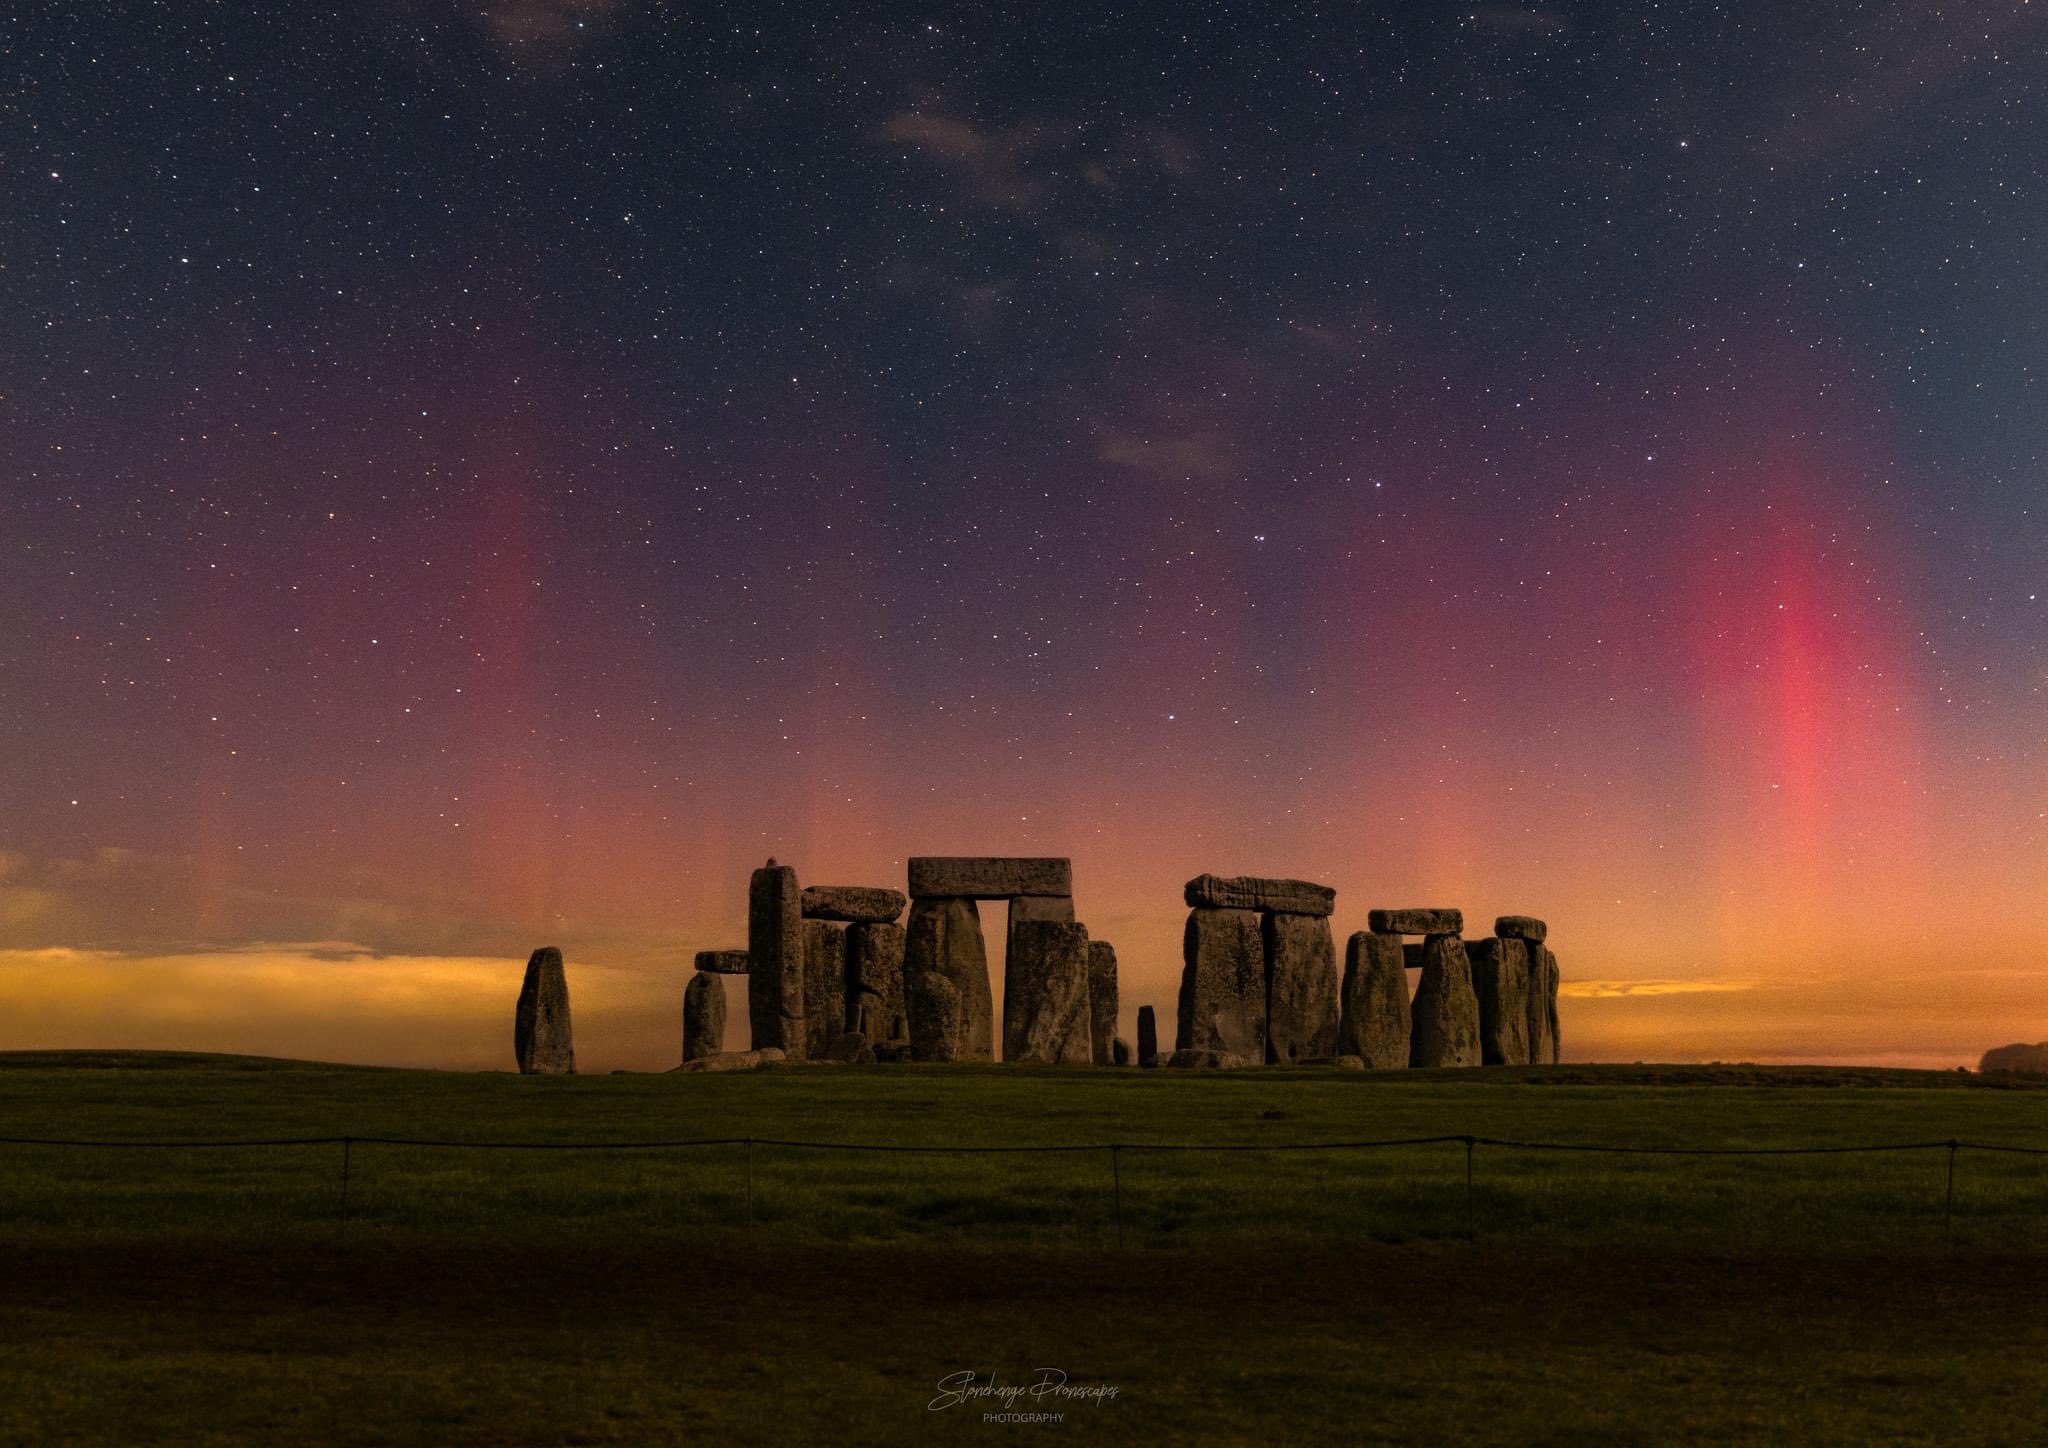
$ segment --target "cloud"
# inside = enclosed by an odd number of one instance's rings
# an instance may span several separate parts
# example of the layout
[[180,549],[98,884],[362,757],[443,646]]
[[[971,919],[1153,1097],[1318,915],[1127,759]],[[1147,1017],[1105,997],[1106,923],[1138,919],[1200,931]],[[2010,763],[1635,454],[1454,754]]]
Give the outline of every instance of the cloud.
[[1724,979],[1648,979],[1644,980],[1568,980],[1560,982],[1559,994],[1564,997],[1587,999],[1609,999],[1627,997],[1647,997],[1689,994],[1745,992],[1759,989],[1765,983],[1752,980]]

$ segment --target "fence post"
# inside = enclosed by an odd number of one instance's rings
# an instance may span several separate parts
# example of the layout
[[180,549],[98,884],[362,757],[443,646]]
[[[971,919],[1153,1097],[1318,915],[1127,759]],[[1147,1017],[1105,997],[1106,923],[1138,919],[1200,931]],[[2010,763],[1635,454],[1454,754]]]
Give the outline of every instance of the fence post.
[[1112,1159],[1114,1205],[1117,1245],[1118,1249],[1122,1250],[1124,1246],[1124,1233],[1121,1206],[1120,1167],[1120,1144],[1112,1144],[1110,1148]]
[[1953,1212],[1955,1185],[1955,1167],[1959,1141],[1951,1139],[1947,1145],[1947,1174],[1944,1213],[1944,1236],[1946,1249],[1953,1253]]
[[352,1137],[345,1136],[343,1140],[344,1150],[341,1181],[338,1240],[345,1243],[348,1223],[348,1198],[350,1179],[350,1167],[352,1151]]
[[1468,1135],[1464,1138],[1466,1162],[1466,1198],[1468,1229],[1467,1234],[1469,1243],[1476,1243],[1476,1211],[1474,1201],[1474,1175],[1473,1160],[1476,1141],[1474,1137]]

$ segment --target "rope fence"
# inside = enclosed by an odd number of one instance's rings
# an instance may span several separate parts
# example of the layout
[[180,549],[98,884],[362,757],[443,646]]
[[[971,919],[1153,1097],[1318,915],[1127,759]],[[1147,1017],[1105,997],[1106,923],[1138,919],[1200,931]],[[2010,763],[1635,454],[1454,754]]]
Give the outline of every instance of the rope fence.
[[227,1150],[261,1148],[341,1147],[337,1237],[346,1241],[352,1164],[357,1148],[368,1146],[433,1150],[546,1152],[569,1151],[663,1151],[744,1146],[746,1153],[746,1223],[751,1231],[754,1219],[753,1157],[756,1149],[902,1155],[1107,1155],[1110,1162],[1117,1247],[1125,1246],[1121,1164],[1124,1153],[1179,1154],[1212,1153],[1332,1153],[1452,1145],[1463,1148],[1465,1172],[1466,1239],[1477,1242],[1476,1157],[1479,1147],[1516,1151],[1650,1157],[1801,1157],[1946,1152],[1943,1228],[1945,1245],[1952,1249],[1957,1157],[1964,1151],[2048,1157],[2048,1147],[1954,1140],[1807,1146],[1701,1147],[1554,1142],[1455,1134],[1413,1137],[1286,1143],[1111,1142],[985,1145],[832,1142],[766,1137],[717,1137],[613,1141],[495,1141],[356,1135],[238,1139],[126,1140],[0,1136],[0,1147],[159,1150]]

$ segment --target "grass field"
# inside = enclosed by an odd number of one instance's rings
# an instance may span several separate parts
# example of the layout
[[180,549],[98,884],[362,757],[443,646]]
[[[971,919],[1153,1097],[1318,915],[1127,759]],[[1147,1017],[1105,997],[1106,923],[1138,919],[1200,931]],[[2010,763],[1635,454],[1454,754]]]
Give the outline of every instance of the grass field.
[[[344,1069],[250,1058],[0,1055],[0,1136],[149,1140],[341,1136],[598,1143],[728,1137],[910,1146],[1132,1144],[1119,1154],[869,1154],[762,1145],[546,1152],[352,1145],[344,1233],[340,1145],[187,1150],[1,1146],[0,1441],[983,1441],[1029,1431],[1174,1441],[2020,1441],[2047,1434],[2048,1158],[1962,1152],[1948,1213],[1948,1152],[1710,1158],[1586,1155],[1479,1146],[1468,1191],[1462,1142],[1358,1152],[1158,1152],[1144,1145],[1339,1142],[1440,1135],[1636,1146],[1770,1146],[1962,1141],[2048,1146],[2048,1090],[1957,1074],[1728,1068],[1561,1068],[1448,1073],[1034,1071],[1005,1068],[786,1069],[730,1075],[543,1078]],[[1048,1367],[1119,1391],[1112,1399],[1020,1399],[1017,1410],[1062,1412],[1058,1425],[986,1423],[1000,1401],[929,1409],[949,1373],[1026,1385]]]

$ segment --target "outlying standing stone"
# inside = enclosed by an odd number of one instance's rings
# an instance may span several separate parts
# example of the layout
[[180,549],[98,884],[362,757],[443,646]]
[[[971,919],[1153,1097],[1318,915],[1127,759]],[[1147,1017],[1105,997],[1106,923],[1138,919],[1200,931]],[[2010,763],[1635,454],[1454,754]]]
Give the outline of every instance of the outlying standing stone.
[[1333,914],[1335,892],[1333,888],[1297,879],[1252,877],[1221,877],[1205,874],[1188,881],[1184,888],[1185,903],[1192,908],[1248,909],[1280,913],[1325,916]]
[[[1468,943],[1466,948],[1479,1010],[1479,1032],[1482,1063],[1489,1065],[1525,1065],[1531,1062],[1529,1035],[1532,976],[1527,941],[1514,937],[1492,937]],[[1540,968],[1535,978],[1540,983]]]
[[831,921],[807,920],[803,922],[804,944],[803,994],[804,1018],[804,1049],[800,1059],[823,1059],[835,1040],[847,1030],[847,927]]
[[697,951],[695,957],[695,967],[698,971],[719,974],[746,975],[749,968],[748,952],[742,948]]
[[[920,1061],[988,1061],[993,1059],[993,1007],[984,940],[975,901],[967,898],[913,898],[905,941],[904,976],[913,1058]],[[937,991],[931,982],[943,979],[950,991]]]
[[847,933],[847,1029],[860,1031],[879,1052],[893,1043],[907,1045],[909,1032],[903,980],[905,929],[895,923],[863,923],[850,926]]
[[1088,981],[1089,947],[1085,925],[1052,921],[1023,921],[1011,929],[1004,1008],[1003,1059],[1007,1062],[1042,1064],[1088,1064],[1091,1060]]
[[1462,912],[1455,909],[1413,908],[1409,909],[1375,909],[1368,912],[1368,927],[1374,933],[1401,935],[1436,935],[1457,936],[1462,934]]
[[1001,899],[1017,896],[1072,896],[1071,860],[1060,858],[1004,857],[912,857],[908,862],[909,892],[912,899],[929,898]]
[[792,1059],[802,1059],[807,1044],[804,1017],[804,935],[796,873],[792,867],[778,866],[773,859],[752,874],[749,893],[748,957],[749,1013],[753,1048],[780,1048]]
[[1349,937],[1342,988],[1337,1052],[1358,1056],[1371,1069],[1404,1069],[1409,1065],[1411,1018],[1403,942],[1396,936],[1358,932]]
[[1177,1052],[1219,1051],[1264,1061],[1266,1036],[1264,955],[1259,913],[1247,910],[1197,908],[1191,911],[1184,932],[1184,965],[1178,1007]]
[[801,912],[804,918],[851,923],[884,923],[896,921],[902,914],[906,902],[904,893],[885,887],[840,886],[808,886],[801,893]]
[[1139,1008],[1137,1018],[1137,1055],[1140,1066],[1154,1066],[1159,1054],[1155,1012],[1153,1006],[1147,1004]]
[[1327,914],[1269,913],[1263,916],[1262,941],[1266,972],[1266,1061],[1285,1064],[1336,1053],[1338,1033],[1338,983],[1333,939]]
[[575,1074],[570,1007],[562,954],[555,946],[536,949],[529,958],[515,1012],[515,1058],[521,1074]]
[[692,978],[684,991],[682,1059],[688,1061],[714,1055],[723,1050],[727,1002],[723,982],[718,974],[699,970]]
[[1118,996],[1117,963],[1114,946],[1106,941],[1090,941],[1088,947],[1088,992],[1091,1057],[1095,1065],[1112,1065],[1119,1005]]
[[1425,938],[1421,978],[1412,1008],[1410,1065],[1419,1068],[1475,1066],[1481,1064],[1477,999],[1473,989],[1470,966],[1460,937],[1435,933]]

